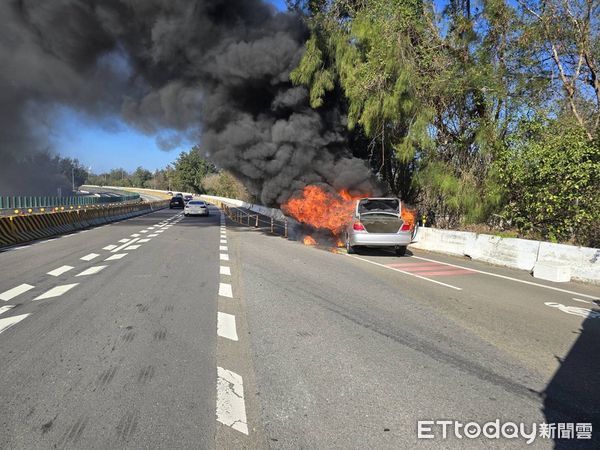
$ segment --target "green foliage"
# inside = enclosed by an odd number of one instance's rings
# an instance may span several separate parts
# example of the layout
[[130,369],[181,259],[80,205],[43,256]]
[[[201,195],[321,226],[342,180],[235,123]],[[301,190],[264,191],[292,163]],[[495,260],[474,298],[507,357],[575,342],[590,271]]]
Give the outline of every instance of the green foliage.
[[226,171],[221,171],[217,173],[209,175],[202,181],[207,194],[218,196],[238,199],[246,201],[250,201],[250,197],[244,186],[230,173]]
[[510,139],[509,145],[497,160],[498,177],[504,188],[507,201],[503,214],[520,229],[553,241],[566,241],[589,246],[600,246],[600,140],[589,141],[584,130],[572,123],[556,120],[545,121],[537,119],[523,123],[516,135]]
[[214,165],[201,157],[198,147],[194,147],[189,153],[182,152],[174,164],[174,169],[173,184],[176,189],[189,192],[204,193],[203,180],[208,174],[216,172]]

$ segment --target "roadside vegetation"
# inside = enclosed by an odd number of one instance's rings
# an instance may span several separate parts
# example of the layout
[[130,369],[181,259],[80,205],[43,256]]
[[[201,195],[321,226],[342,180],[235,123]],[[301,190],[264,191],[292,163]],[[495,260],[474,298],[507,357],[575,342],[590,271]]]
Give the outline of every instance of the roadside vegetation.
[[417,206],[429,223],[439,227],[466,228],[479,225],[500,231],[514,231],[520,236],[599,247],[600,243],[600,0],[518,0],[514,3],[501,0],[453,0],[444,4],[417,0],[312,0],[288,2],[289,7],[304,14],[311,31],[303,57],[291,75],[292,82],[309,88],[312,108],[336,107],[346,113],[352,153],[369,161],[372,169],[392,193]]
[[198,147],[193,147],[190,151],[181,153],[173,163],[164,168],[153,172],[142,167],[138,167],[135,171],[129,172],[121,168],[113,169],[108,172],[99,174],[88,174],[86,183],[101,186],[116,186],[146,188],[162,190],[190,192],[236,198],[244,200],[250,198],[244,186],[227,171],[217,170],[215,166],[201,156]]

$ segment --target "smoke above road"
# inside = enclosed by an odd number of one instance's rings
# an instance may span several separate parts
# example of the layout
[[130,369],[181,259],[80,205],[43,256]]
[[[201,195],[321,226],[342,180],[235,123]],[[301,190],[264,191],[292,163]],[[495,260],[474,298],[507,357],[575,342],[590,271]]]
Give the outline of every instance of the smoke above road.
[[[157,136],[157,141],[163,149],[176,145],[183,137],[200,142],[200,148],[219,166],[233,172],[263,204],[279,205],[309,184],[319,184],[333,190],[376,191],[369,169],[361,159],[353,158],[345,146],[344,118],[334,109],[316,111],[309,108],[306,89],[290,85],[289,74],[301,58],[308,32],[301,18],[293,14],[277,12],[271,5],[259,0],[98,0],[6,1],[0,3],[0,60],[2,64],[0,97],[3,107],[0,113],[0,152],[3,160],[17,161],[32,152],[46,149],[55,105],[64,105],[80,111],[94,120],[116,114],[140,130]],[[0,177],[5,178],[4,164],[0,170]]]

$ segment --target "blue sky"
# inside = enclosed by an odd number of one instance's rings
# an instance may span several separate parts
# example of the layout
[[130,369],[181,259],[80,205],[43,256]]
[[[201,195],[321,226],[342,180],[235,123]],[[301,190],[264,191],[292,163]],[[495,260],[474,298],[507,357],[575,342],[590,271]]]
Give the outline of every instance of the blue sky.
[[[161,168],[174,161],[180,152],[189,150],[193,143],[189,142],[185,143],[180,147],[167,152],[159,149],[156,143],[156,137],[145,135],[126,125],[117,117],[111,118],[110,123],[101,124],[96,121],[87,119],[75,111],[64,108],[59,108],[51,138],[54,149],[63,156],[77,158],[85,167],[90,167],[95,174],[121,167],[131,171],[137,167],[142,166],[150,170]],[[280,10],[285,9],[285,0],[268,0]]]

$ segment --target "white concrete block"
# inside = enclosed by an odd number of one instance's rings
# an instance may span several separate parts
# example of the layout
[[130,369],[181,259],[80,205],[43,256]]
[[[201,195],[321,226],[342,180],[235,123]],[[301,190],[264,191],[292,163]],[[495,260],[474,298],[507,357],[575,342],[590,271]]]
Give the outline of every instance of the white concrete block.
[[536,263],[540,242],[531,240],[508,238],[483,234],[479,234],[467,253],[472,259],[523,270],[531,271]]
[[558,282],[569,282],[571,279],[571,269],[568,265],[564,264],[560,264],[548,262],[539,262],[535,264],[533,271],[533,277],[549,281]]

